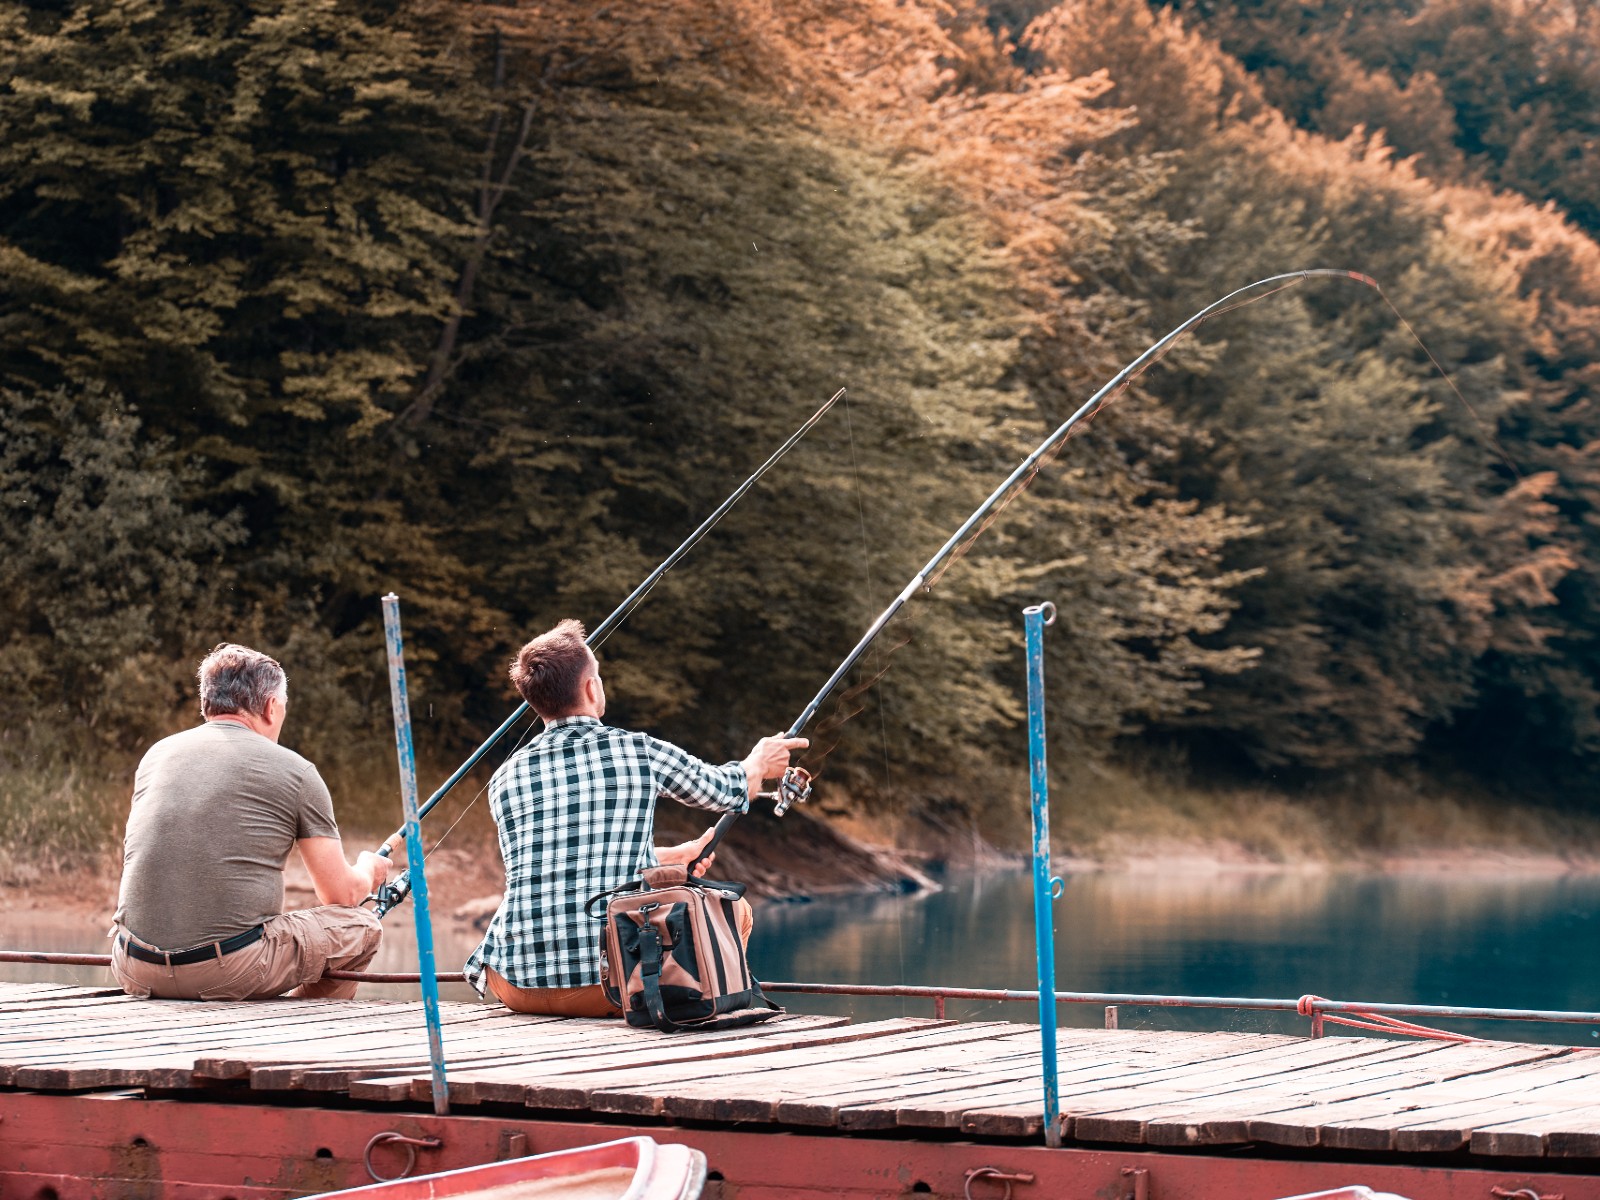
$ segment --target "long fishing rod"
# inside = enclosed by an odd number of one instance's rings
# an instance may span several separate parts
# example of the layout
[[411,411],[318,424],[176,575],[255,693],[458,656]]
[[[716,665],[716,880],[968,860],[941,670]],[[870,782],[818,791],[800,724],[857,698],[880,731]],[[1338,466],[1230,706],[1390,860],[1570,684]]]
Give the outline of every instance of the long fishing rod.
[[[826,698],[859,661],[871,644],[920,588],[931,587],[943,568],[986,529],[986,520],[1030,483],[1045,460],[1063,444],[1077,425],[1159,358],[1173,342],[1212,316],[1255,301],[1316,276],[1352,280],[1382,292],[1375,279],[1351,270],[1316,268],[1272,276],[1242,287],[1198,311],[1141,353],[1067,418],[990,494],[921,569],[872,624],[783,736],[796,738]],[[781,816],[795,803],[805,801],[811,795],[812,774],[800,766],[789,766],[775,792],[761,794],[775,800],[774,814]],[[696,866],[713,851],[740,813],[726,813],[717,821],[710,839],[690,867],[691,874]]]
[[[751,488],[811,430],[847,392],[841,387],[764,462],[742,483],[587,636],[587,645],[597,647],[638,605],[667,572],[690,551]],[[457,769],[428,799],[418,810],[419,821],[429,813],[509,730],[530,710],[525,700]],[[409,867],[378,890],[374,912],[380,918],[402,901],[411,890]],[[405,832],[404,827],[385,840],[376,853],[388,858],[403,841]]]

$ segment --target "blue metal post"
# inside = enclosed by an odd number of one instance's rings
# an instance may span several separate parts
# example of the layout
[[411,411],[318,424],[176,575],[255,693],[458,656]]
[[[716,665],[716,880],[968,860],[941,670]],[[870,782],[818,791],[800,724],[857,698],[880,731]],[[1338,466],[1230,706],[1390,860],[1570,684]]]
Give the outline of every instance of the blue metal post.
[[1024,608],[1027,667],[1029,752],[1032,810],[1034,897],[1043,1078],[1044,1126],[1047,1146],[1061,1146],[1057,1065],[1057,1018],[1055,994],[1054,942],[1051,902],[1060,881],[1051,877],[1043,659],[1043,629],[1057,618],[1054,604],[1046,603]]
[[437,977],[420,828],[416,766],[403,658],[398,597],[392,592],[381,598],[405,821],[408,868],[411,874],[421,983],[428,1034],[434,1112],[439,1115],[448,1115],[448,1089],[443,1051]]

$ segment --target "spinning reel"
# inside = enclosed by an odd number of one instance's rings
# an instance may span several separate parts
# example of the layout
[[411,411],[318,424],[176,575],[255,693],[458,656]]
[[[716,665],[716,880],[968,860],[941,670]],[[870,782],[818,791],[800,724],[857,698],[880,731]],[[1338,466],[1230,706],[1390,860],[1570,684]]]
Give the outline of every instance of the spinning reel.
[[769,798],[775,801],[774,814],[782,817],[793,804],[806,802],[811,795],[813,775],[800,766],[790,766],[785,771],[776,791],[761,794],[763,798]]
[[411,891],[411,883],[410,870],[406,869],[384,884],[369,899],[375,899],[374,915],[381,919],[386,913],[400,904]]

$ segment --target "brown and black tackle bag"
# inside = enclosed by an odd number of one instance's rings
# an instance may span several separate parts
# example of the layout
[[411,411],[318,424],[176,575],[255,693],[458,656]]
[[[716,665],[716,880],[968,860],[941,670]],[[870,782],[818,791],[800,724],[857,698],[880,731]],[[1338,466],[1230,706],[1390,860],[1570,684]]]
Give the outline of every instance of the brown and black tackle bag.
[[604,903],[601,978],[608,1000],[622,1008],[629,1025],[669,1032],[729,1028],[766,1021],[784,1012],[767,1000],[750,971],[738,931],[733,902],[744,894],[745,885],[690,878],[684,865],[675,864],[646,869],[640,879],[591,898],[586,905],[590,916],[600,919],[599,906]]

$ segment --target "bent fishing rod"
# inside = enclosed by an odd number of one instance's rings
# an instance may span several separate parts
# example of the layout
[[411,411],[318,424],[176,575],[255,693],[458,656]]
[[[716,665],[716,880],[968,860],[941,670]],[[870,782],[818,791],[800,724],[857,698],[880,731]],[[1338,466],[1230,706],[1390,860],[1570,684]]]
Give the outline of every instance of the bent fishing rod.
[[[598,646],[638,605],[667,572],[691,550],[749,490],[817,424],[847,392],[841,387],[765,461],[742,483],[608,615],[586,638],[590,648]],[[417,816],[419,823],[530,709],[525,700],[457,769],[419,808]],[[411,888],[409,867],[377,890],[374,913],[380,918],[405,899]],[[387,859],[403,841],[405,832],[403,827],[385,840],[376,853]]]
[[[882,612],[785,733],[786,738],[796,738],[829,695],[858,662],[871,644],[920,589],[931,588],[944,568],[988,528],[984,522],[1028,486],[1048,457],[1061,447],[1081,420],[1093,414],[1162,355],[1177,339],[1212,317],[1258,300],[1308,279],[1321,277],[1352,280],[1382,292],[1376,280],[1364,274],[1344,269],[1314,268],[1267,277],[1236,290],[1193,314],[1139,355],[1068,417],[988,496]],[[775,791],[758,794],[775,801],[774,813],[781,817],[795,803],[807,801],[812,791],[812,774],[801,766],[789,766]],[[688,868],[690,875],[713,851],[741,813],[729,812],[719,819],[708,842]]]

